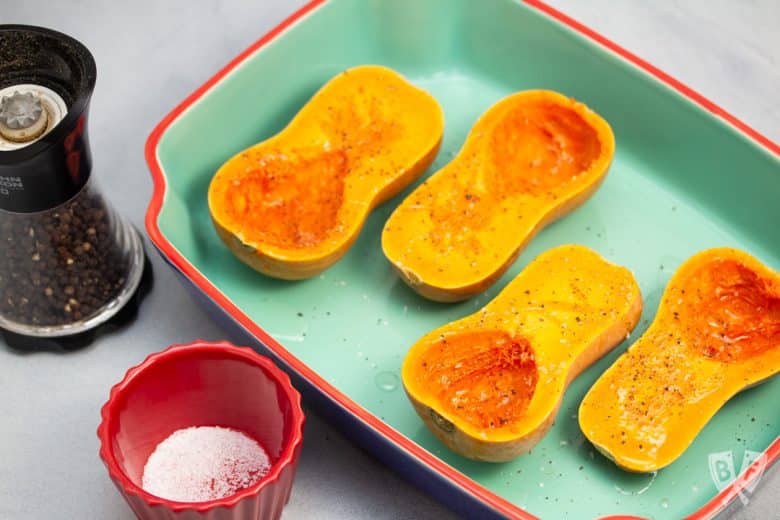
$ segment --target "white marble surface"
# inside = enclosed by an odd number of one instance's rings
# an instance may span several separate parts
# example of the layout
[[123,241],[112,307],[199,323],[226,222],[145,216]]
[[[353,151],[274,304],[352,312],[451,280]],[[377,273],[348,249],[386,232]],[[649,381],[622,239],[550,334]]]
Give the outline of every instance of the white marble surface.
[[[120,212],[140,228],[152,187],[142,153],[145,138],[159,118],[232,57],[303,3],[299,0],[243,0],[196,3],[183,0],[129,2],[1,0],[0,23],[24,23],[48,26],[75,36],[93,50],[100,73],[90,122],[96,172],[104,189]],[[156,284],[135,325],[100,341],[92,348],[65,356],[49,354],[17,355],[0,345],[0,507],[0,519],[129,519],[133,516],[111,484],[97,456],[98,443],[95,434],[99,407],[107,396],[108,388],[147,354],[177,340],[226,337],[189,298],[168,268],[153,254]],[[553,5],[599,31],[688,84],[775,141],[780,141],[780,3],[776,0],[681,0],[673,1],[551,0]],[[342,519],[347,518],[448,518],[451,513],[370,458],[309,412],[304,449],[296,485],[284,518]],[[734,519],[778,518],[780,507],[780,472],[775,471],[746,509],[737,510]]]

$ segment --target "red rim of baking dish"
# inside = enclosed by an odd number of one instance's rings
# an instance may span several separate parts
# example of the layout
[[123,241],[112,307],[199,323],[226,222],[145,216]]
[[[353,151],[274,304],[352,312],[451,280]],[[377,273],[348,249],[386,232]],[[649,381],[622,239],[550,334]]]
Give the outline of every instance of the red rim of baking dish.
[[[231,508],[244,499],[251,499],[261,493],[264,488],[274,485],[278,480],[282,469],[295,462],[295,453],[302,442],[305,417],[301,405],[301,396],[292,385],[288,376],[269,359],[258,354],[249,347],[239,347],[225,341],[215,342],[197,340],[191,343],[173,345],[162,351],[147,356],[145,360],[127,371],[123,379],[112,387],[108,400],[101,409],[101,422],[97,430],[100,446],[99,455],[106,465],[112,479],[120,484],[126,493],[140,497],[150,506],[163,506],[176,512],[187,511],[206,512],[214,508]],[[226,354],[230,357],[243,360],[263,369],[269,377],[275,381],[291,405],[292,421],[289,441],[271,468],[268,474],[255,484],[225,498],[202,502],[181,502],[169,500],[150,494],[131,481],[120,467],[110,446],[112,441],[108,438],[109,425],[117,413],[117,396],[125,390],[133,380],[154,364],[183,354],[205,352]]]
[[[295,357],[243,312],[180,253],[163,234],[157,222],[164,200],[167,186],[166,177],[155,151],[164,133],[179,117],[228,74],[278,36],[321,6],[327,4],[328,0],[311,0],[238,55],[187,97],[164,117],[153,130],[146,142],[145,155],[154,183],[153,193],[145,217],[145,224],[149,237],[165,259],[247,331],[259,340],[283,363],[311,385],[321,391],[338,406],[408,454],[412,458],[424,463],[453,485],[499,513],[512,518],[535,519],[533,515],[484,487],[433,455],[360,406]],[[719,118],[774,155],[780,156],[780,146],[708,99],[679,81],[595,31],[539,0],[518,0],[590,40],[594,41]],[[687,520],[703,520],[712,518],[738,497],[758,475],[761,461],[757,460],[729,485],[689,516]],[[767,469],[780,459],[780,436],[764,451]],[[601,520],[637,519],[642,517],[618,515],[606,515]]]

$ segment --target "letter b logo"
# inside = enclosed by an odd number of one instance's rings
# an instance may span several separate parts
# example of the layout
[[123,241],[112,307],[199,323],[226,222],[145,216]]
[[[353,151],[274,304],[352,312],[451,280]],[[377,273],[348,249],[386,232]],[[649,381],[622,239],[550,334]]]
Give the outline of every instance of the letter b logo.
[[733,468],[730,467],[727,461],[723,460],[716,460],[715,463],[716,480],[719,482],[730,481],[733,477]]
[[732,452],[728,451],[712,453],[709,456],[709,466],[711,476],[719,491],[733,482],[736,477]]

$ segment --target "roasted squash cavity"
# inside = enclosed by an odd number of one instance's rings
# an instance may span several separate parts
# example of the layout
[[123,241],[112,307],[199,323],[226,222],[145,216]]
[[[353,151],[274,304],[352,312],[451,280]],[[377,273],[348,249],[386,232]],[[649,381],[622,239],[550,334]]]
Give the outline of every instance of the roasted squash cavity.
[[598,449],[622,468],[637,472],[652,472],[669,465],[682,454],[710,419],[733,395],[780,372],[780,275],[745,253],[734,249],[717,248],[701,252],[684,263],[668,283],[655,318],[648,330],[599,378],[581,403],[579,419],[583,433]]
[[567,386],[583,370],[623,340],[636,324],[641,313],[642,301],[638,286],[630,271],[606,261],[593,251],[582,246],[559,246],[541,255],[527,266],[495,299],[475,314],[445,325],[425,335],[414,344],[406,355],[402,369],[403,385],[416,411],[435,435],[452,450],[469,458],[487,461],[505,461],[527,452],[541,439],[552,424]]
[[328,82],[298,113],[284,130],[272,137],[241,152],[230,159],[217,171],[209,187],[208,202],[212,220],[220,237],[236,256],[255,269],[267,275],[285,279],[299,279],[314,276],[337,261],[353,243],[370,211],[414,181],[432,162],[439,148],[443,131],[443,113],[437,102],[427,93],[415,87],[394,71],[380,66],[362,66],[345,71]]
[[526,91],[511,95],[491,107],[474,125],[458,155],[447,165],[414,190],[392,214],[383,231],[382,244],[384,254],[408,284],[423,296],[438,301],[456,301],[468,298],[485,290],[512,264],[528,241],[545,225],[579,206],[595,191],[606,174],[614,153],[614,138],[608,123],[582,104],[552,91]]

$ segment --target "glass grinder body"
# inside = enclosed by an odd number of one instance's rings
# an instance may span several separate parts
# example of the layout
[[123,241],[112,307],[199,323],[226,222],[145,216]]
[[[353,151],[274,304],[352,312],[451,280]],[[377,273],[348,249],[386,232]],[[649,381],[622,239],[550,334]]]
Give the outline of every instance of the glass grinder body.
[[92,167],[87,128],[88,108],[96,77],[95,61],[88,50],[76,40],[58,32],[32,26],[0,25],[0,329],[9,345],[24,347],[53,344],[67,347],[77,340],[89,340],[100,326],[115,321],[128,304],[137,305],[136,298],[146,264],[142,241],[135,229],[120,218],[102,196],[91,179]]

